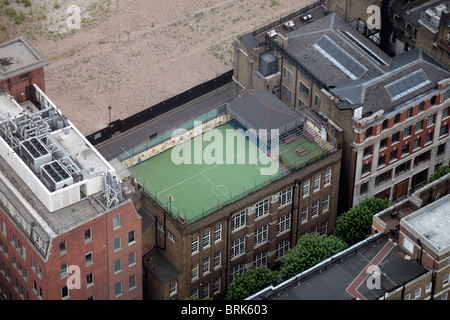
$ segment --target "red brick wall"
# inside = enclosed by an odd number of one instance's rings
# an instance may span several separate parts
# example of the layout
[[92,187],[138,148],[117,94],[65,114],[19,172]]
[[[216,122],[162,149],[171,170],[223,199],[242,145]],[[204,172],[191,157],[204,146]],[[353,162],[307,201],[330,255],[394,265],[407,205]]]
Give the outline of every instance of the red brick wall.
[[40,68],[33,71],[28,74],[27,78],[22,80],[20,75],[7,80],[1,81],[1,87],[3,91],[11,94],[19,104],[29,99],[26,94],[26,87],[30,85],[35,84],[44,92],[45,92],[44,68]]

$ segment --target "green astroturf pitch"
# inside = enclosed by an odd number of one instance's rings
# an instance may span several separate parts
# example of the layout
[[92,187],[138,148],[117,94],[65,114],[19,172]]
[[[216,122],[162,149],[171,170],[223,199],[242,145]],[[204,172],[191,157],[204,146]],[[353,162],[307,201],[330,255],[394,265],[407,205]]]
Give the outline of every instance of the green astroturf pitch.
[[[184,218],[189,222],[197,220],[203,216],[215,211],[224,205],[235,201],[271,182],[287,174],[276,163],[241,134],[235,131],[231,125],[226,124],[209,131],[186,142],[162,153],[129,169],[147,192],[161,205],[167,209],[171,208],[172,215]],[[272,168],[271,174],[263,174],[262,168]],[[184,163],[178,164],[180,159],[184,159]],[[169,193],[173,200],[169,202]],[[230,138],[232,132],[234,138]]]

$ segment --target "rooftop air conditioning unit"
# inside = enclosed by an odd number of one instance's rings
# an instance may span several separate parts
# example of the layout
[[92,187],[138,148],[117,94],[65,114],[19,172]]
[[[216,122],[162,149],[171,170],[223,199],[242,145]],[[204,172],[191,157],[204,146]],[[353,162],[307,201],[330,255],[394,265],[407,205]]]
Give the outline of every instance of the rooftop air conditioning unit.
[[432,18],[432,17],[436,16],[436,13],[431,9],[427,9],[423,14],[423,18],[428,21],[431,22]]
[[437,16],[433,16],[431,20],[432,25],[436,28],[438,28],[440,23],[440,17],[436,15]]
[[436,7],[435,6],[435,11],[438,17],[441,17],[442,12],[447,9],[447,6],[444,4],[442,4],[440,5]]

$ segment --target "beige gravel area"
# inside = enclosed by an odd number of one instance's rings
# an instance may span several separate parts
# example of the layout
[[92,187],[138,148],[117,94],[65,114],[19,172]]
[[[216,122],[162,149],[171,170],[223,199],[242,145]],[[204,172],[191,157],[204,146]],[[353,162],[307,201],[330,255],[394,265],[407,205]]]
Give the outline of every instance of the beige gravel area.
[[[11,5],[0,8],[0,41],[24,34],[51,63],[45,68],[46,82],[46,92],[51,99],[86,136],[106,126],[109,121],[108,105],[112,106],[112,120],[123,119],[227,71],[232,68],[232,38],[259,27],[301,8],[312,0],[105,0],[31,0],[31,6],[27,7],[22,3],[10,0]],[[66,11],[72,5],[78,6],[80,14],[80,29],[70,30],[66,23],[75,21],[74,11]],[[17,26],[10,11],[4,12],[9,7],[25,14],[26,19]]]

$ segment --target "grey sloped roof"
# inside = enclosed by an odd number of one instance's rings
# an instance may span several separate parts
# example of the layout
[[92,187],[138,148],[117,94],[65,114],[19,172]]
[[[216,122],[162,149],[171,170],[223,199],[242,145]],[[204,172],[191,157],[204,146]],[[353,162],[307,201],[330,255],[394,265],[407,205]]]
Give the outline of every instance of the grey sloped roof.
[[252,128],[257,130],[264,129],[268,130],[275,129],[279,129],[281,134],[300,125],[304,122],[303,118],[297,113],[267,90],[248,90],[241,96],[233,100],[228,107],[228,112],[240,123],[247,128]]
[[435,87],[439,81],[450,77],[450,71],[422,49],[417,48],[393,58],[388,72],[375,77],[357,81],[352,81],[343,83],[330,90],[340,99],[347,104],[339,104],[343,107],[348,108],[348,104],[358,104],[363,106],[363,114],[377,111],[381,109],[387,110],[427,91]]
[[[387,71],[391,58],[387,55],[372,42],[359,33],[333,13],[324,17],[287,34],[288,38],[288,43],[285,47],[285,51],[295,59],[318,79],[329,87],[332,87],[338,84],[349,80],[377,76]],[[356,72],[346,72],[346,69],[352,69]],[[350,66],[350,68],[345,68],[345,66]]]

